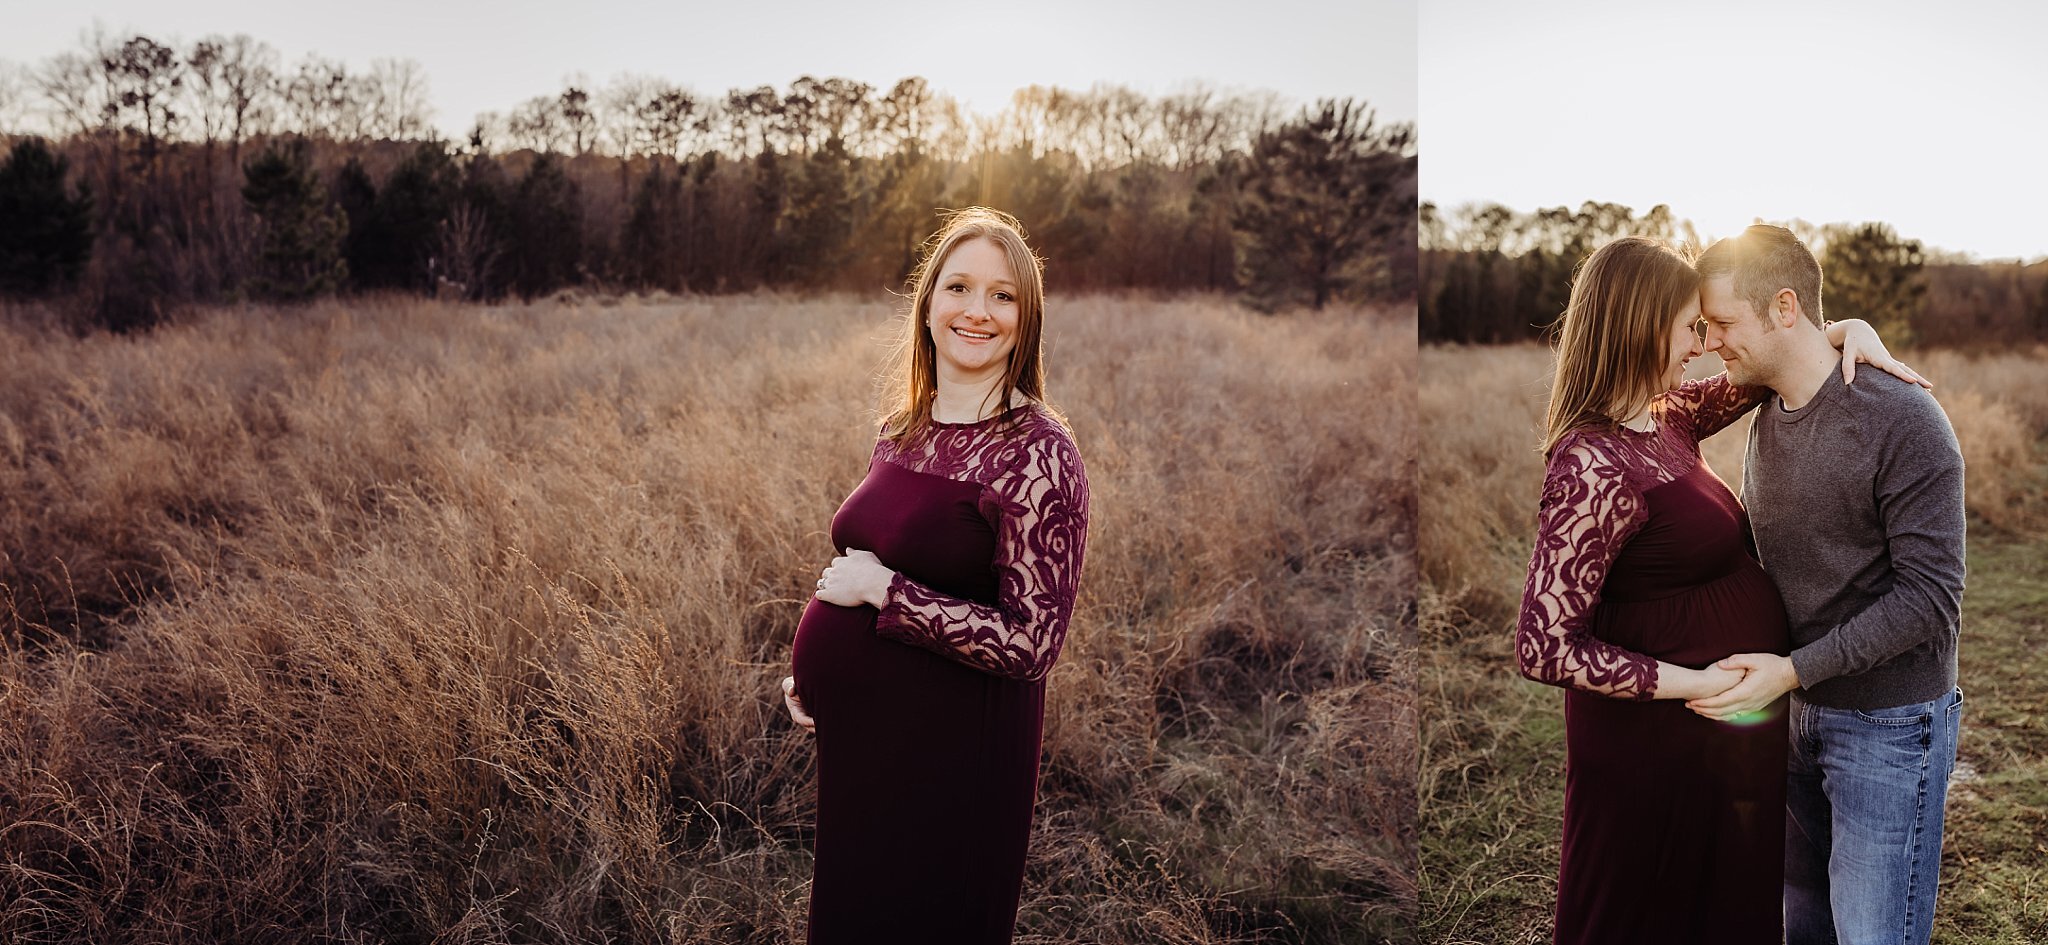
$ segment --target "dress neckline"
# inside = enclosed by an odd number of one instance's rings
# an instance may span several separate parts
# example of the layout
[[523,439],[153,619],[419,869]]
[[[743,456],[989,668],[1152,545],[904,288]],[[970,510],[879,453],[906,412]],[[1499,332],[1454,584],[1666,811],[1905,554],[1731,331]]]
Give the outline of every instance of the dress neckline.
[[1032,406],[1037,402],[1026,400],[978,420],[962,422],[950,422],[940,421],[934,418],[930,421],[934,427],[952,429],[966,429],[981,426],[1007,416],[1012,413]]

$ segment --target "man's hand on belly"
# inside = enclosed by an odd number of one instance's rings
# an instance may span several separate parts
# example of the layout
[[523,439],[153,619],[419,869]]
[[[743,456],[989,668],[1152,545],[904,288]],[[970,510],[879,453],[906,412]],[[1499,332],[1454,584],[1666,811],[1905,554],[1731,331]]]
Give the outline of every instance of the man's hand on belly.
[[1719,721],[1742,721],[1773,703],[1784,694],[1800,686],[1796,671],[1789,657],[1766,653],[1732,655],[1715,664],[1721,668],[1745,672],[1743,680],[1724,692],[1714,696],[1688,701],[1686,706],[1699,714]]

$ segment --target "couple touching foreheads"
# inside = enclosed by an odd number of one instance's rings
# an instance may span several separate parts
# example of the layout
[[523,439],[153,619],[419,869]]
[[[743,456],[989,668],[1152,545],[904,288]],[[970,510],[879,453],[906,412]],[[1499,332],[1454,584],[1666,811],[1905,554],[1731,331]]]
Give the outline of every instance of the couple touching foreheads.
[[[1820,265],[1787,229],[1757,225],[1690,260],[1659,241],[1629,237],[1602,246],[1581,265],[1559,326],[1537,535],[1516,633],[1517,660],[1525,676],[1566,688],[1567,773],[1555,940],[1561,943],[1925,943],[1931,935],[1947,782],[1954,764],[1962,697],[1957,681],[1958,618],[1964,579],[1963,461],[1950,424],[1919,375],[1890,356],[1868,324],[1823,320]],[[1698,442],[1753,411],[1739,501],[1701,458]],[[1724,374],[1684,381],[1685,363],[1710,350],[1723,357]],[[1859,359],[1887,372],[1854,370]]]

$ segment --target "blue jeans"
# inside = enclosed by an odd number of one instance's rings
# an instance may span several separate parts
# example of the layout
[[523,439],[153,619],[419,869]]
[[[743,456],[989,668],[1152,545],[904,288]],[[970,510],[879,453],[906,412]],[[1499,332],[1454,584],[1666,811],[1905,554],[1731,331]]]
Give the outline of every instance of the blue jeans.
[[1787,803],[1785,911],[1787,945],[1923,945],[1930,939],[1938,878],[1947,786],[1954,767],[1963,693],[1958,689],[1929,702],[1874,710],[1846,710],[1806,704],[1795,691],[1791,703]]

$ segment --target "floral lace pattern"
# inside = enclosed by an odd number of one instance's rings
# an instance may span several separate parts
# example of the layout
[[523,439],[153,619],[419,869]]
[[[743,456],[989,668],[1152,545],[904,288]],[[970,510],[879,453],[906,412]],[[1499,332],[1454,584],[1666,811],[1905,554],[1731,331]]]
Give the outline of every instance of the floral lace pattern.
[[1620,427],[1577,429],[1564,436],[1551,451],[1539,508],[1537,533],[1516,630],[1517,661],[1524,675],[1537,681],[1620,699],[1647,700],[1656,695],[1657,660],[1594,638],[1588,629],[1610,566],[1648,517],[1644,491],[1690,473],[1701,462],[1697,442],[1729,425],[1762,400],[1767,390],[1732,385],[1724,375],[1688,382],[1654,400],[1651,412],[1657,429],[1643,433]]
[[1031,682],[1045,677],[1059,654],[1076,599],[1086,539],[1089,494],[1084,468],[1067,429],[1037,405],[1025,405],[980,423],[938,426],[908,445],[881,441],[876,454],[885,461],[907,469],[981,485],[981,510],[998,524],[994,566],[999,578],[999,600],[995,606],[948,596],[898,574],[892,582],[875,628],[884,637],[924,648],[990,673]]
[[1662,414],[1687,425],[1695,442],[1719,432],[1739,419],[1765,400],[1771,392],[1768,388],[1757,386],[1739,386],[1731,383],[1725,373],[1708,378],[1689,381],[1659,398],[1653,406],[1653,416],[1661,409]]

